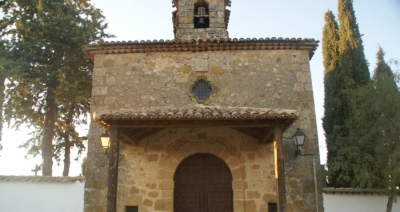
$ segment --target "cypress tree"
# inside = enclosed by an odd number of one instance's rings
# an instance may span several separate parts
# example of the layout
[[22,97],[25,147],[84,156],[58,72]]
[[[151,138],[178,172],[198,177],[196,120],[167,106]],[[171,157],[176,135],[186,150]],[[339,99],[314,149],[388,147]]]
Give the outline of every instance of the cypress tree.
[[376,162],[376,166],[379,167],[379,171],[381,179],[383,185],[380,187],[386,189],[388,198],[386,212],[391,212],[392,210],[393,202],[396,202],[396,196],[398,196],[398,188],[400,184],[400,142],[399,138],[400,132],[400,91],[396,79],[398,79],[388,64],[384,61],[384,53],[381,47],[379,45],[377,55],[377,63],[373,78],[374,86],[376,90],[372,101],[375,103],[373,113],[377,115],[373,121],[374,124],[373,131],[377,138],[373,141],[378,141],[375,148]]
[[337,82],[339,51],[339,36],[338,32],[339,28],[335,17],[332,11],[328,10],[325,14],[324,18],[325,24],[323,29],[322,46],[323,59],[324,71],[324,88],[325,92],[324,107],[323,127],[324,128],[327,146],[330,151],[328,151],[328,162],[333,160],[336,155],[334,150],[334,143],[335,139],[333,137],[334,124],[335,118],[338,114],[337,113],[338,91],[337,93],[338,86]]
[[340,58],[340,73],[344,79],[345,85],[345,89],[349,88],[357,87],[357,85],[364,85],[370,81],[370,76],[367,62],[365,56],[360,32],[359,31],[353,7],[353,0],[339,0],[338,6],[339,20],[340,25],[339,32],[340,40],[339,44]]
[[334,15],[331,10],[329,10],[325,13],[324,20],[325,20],[325,24],[323,30],[322,45],[323,61],[324,69],[324,73],[327,74],[337,69],[338,64],[339,50],[339,33],[338,35],[339,28],[338,24]]
[[338,70],[336,73],[335,82],[338,86],[334,89],[338,97],[333,101],[336,105],[334,119],[331,124],[333,130],[328,138],[328,157],[329,179],[331,186],[338,187],[347,187],[351,186],[351,180],[354,179],[356,174],[349,163],[348,157],[351,157],[353,146],[348,140],[350,126],[346,126],[346,122],[353,117],[357,109],[351,106],[352,93],[358,88],[367,84],[371,81],[367,62],[365,58],[361,36],[356,19],[352,0],[338,0],[338,16],[340,25],[339,30],[339,51]]
[[[349,130],[346,141],[348,146],[341,151],[341,158],[347,161],[341,161],[343,166],[354,172],[354,176],[350,180],[350,187],[366,188],[385,189],[388,195],[387,212],[392,211],[392,205],[398,191],[396,188],[400,185],[400,142],[399,138],[400,132],[400,94],[396,79],[396,74],[393,73],[389,65],[385,62],[383,50],[379,47],[377,55],[377,62],[373,77],[371,82],[364,86],[360,86],[352,91],[351,99],[349,107],[356,111],[352,117],[346,121],[346,125]],[[345,176],[340,176],[337,180],[343,180]]]
[[[388,76],[393,77],[393,73],[390,67],[385,61],[384,56],[385,54],[381,46],[378,46],[378,51],[376,56],[377,60],[376,67],[374,71],[374,75],[373,78],[375,78],[377,77],[382,73],[386,74]],[[393,81],[394,83],[396,82],[394,81]]]

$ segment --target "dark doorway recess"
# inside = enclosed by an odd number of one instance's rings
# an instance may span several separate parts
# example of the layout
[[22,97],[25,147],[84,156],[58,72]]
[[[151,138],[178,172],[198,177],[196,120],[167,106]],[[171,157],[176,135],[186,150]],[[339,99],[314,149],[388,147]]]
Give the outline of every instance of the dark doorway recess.
[[210,154],[195,154],[184,160],[178,167],[175,173],[174,179],[175,183],[174,198],[174,212],[233,212],[233,206],[232,176],[227,164],[219,158]]

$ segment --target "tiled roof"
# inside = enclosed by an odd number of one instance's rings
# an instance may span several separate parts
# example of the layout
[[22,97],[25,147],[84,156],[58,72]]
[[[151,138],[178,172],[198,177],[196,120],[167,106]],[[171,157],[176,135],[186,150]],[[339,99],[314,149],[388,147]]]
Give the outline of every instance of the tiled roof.
[[41,176],[10,176],[0,175],[0,182],[23,182],[42,183],[72,183],[77,181],[84,182],[86,178],[82,177],[61,177]]
[[291,38],[274,37],[270,38],[241,38],[240,39],[234,38],[220,38],[204,39],[200,38],[196,39],[178,40],[149,40],[133,41],[103,42],[90,44],[83,47],[83,49],[87,56],[93,60],[95,54],[114,54],[137,53],[160,52],[192,52],[215,51],[254,50],[303,50],[308,51],[310,59],[311,59],[318,45],[319,41],[313,39]]
[[139,40],[130,41],[132,40],[126,41],[110,41],[95,43],[86,46],[98,46],[121,45],[125,45],[129,44],[133,45],[138,44],[149,44],[147,45],[156,44],[173,44],[196,43],[224,43],[257,42],[311,42],[319,42],[312,38],[284,38],[280,37],[278,38],[274,37],[270,38],[269,37],[265,38],[214,38],[206,39],[202,38],[196,39],[176,39],[168,40],[170,39],[164,40],[163,39],[157,40],[146,40],[137,41]]
[[[323,193],[330,194],[359,194],[368,195],[366,194],[375,195],[384,195],[386,194],[386,190],[382,189],[369,189],[351,188],[324,188],[323,191]],[[400,195],[400,191],[398,191],[399,196]]]
[[296,110],[273,109],[267,108],[232,107],[216,106],[204,106],[198,105],[198,106],[174,108],[150,108],[140,109],[124,110],[105,112],[100,112],[96,113],[96,118],[100,120],[121,119],[133,120],[136,119],[265,119],[288,118],[297,118]]

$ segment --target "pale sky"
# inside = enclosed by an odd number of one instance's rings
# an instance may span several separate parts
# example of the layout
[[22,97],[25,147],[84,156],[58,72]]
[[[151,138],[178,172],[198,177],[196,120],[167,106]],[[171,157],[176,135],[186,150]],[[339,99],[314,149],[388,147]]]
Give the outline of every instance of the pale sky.
[[[337,0],[240,0],[232,0],[231,15],[228,29],[230,38],[255,38],[278,37],[313,38],[317,40],[322,40],[322,30],[324,23],[324,14],[329,8],[337,17]],[[104,0],[91,0],[92,4],[103,11],[108,23],[108,32],[118,37],[109,40],[115,41],[169,39],[173,39],[172,14],[172,0],[120,0],[116,1]],[[359,27],[362,36],[366,57],[370,64],[370,72],[375,68],[375,55],[379,43],[386,53],[386,60],[393,58],[400,60],[400,0],[354,0],[354,6]],[[31,169],[41,162],[41,157],[24,159],[25,150],[16,147],[27,140],[27,130],[16,131],[5,128],[2,144],[4,148],[0,155],[0,175],[32,175]],[[324,134],[321,123],[324,111],[323,106],[324,93],[322,57],[320,45],[311,61],[311,69],[317,120],[321,163],[326,163],[326,150]],[[80,162],[72,161],[70,176],[77,176],[80,172]],[[56,162],[53,167],[53,176],[62,176],[62,166],[57,167]],[[87,133],[87,129],[82,129],[82,135]]]

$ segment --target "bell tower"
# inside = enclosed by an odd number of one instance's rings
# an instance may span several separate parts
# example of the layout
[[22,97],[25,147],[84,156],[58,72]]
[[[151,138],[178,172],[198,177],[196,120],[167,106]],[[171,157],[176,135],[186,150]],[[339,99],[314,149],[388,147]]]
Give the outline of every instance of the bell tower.
[[178,8],[173,13],[173,22],[175,39],[186,40],[203,38],[201,39],[228,38],[228,34],[227,30],[230,14],[230,10],[226,9],[227,6],[231,6],[231,0],[173,0],[173,7]]

